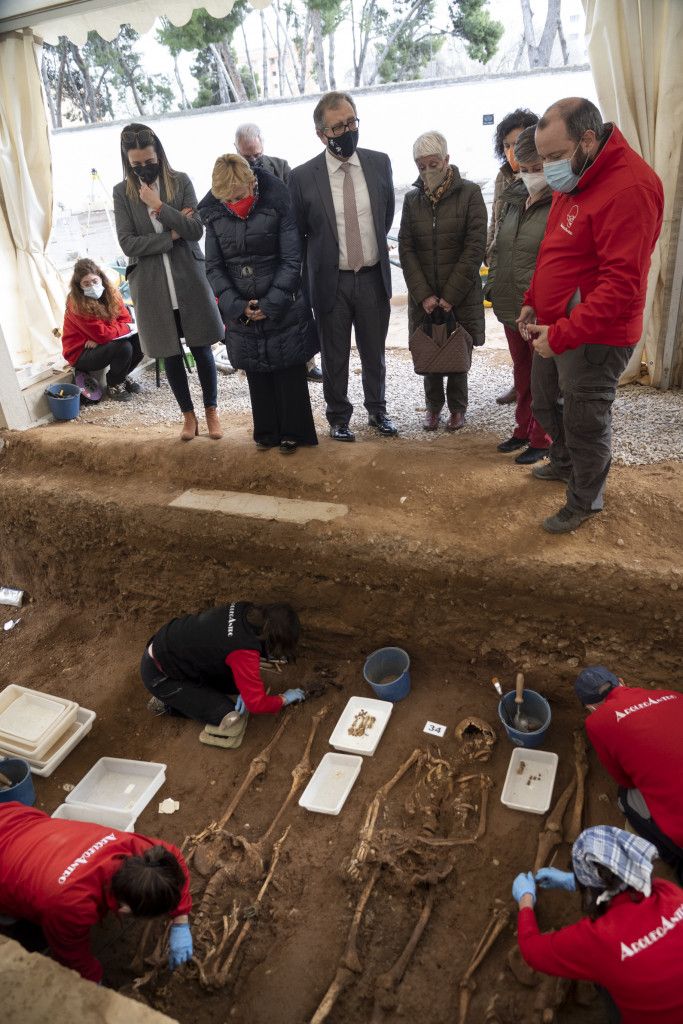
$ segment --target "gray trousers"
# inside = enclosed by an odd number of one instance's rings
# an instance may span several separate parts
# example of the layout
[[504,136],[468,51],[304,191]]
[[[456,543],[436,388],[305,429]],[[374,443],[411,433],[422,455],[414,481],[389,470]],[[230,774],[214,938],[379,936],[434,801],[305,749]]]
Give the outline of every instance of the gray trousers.
[[315,311],[321,346],[321,367],[323,375],[323,391],[326,403],[326,415],[330,425],[348,425],[353,411],[353,404],[347,399],[352,327],[355,329],[355,338],[361,363],[365,407],[370,415],[386,414],[385,389],[385,346],[390,314],[389,300],[382,279],[381,268],[378,264],[369,271],[357,274],[340,270],[336,298],[332,310],[326,313]]
[[446,388],[444,393],[444,374],[424,374],[424,387],[427,411],[436,414],[440,413],[446,400],[450,413],[466,412],[468,401],[468,374],[464,372],[446,374]]
[[611,463],[611,411],[618,381],[633,351],[633,346],[620,347],[602,344],[589,344],[545,359],[534,352],[532,364],[531,381],[533,415],[552,439],[549,455],[551,464],[563,475],[568,476],[567,505],[571,510],[598,511],[603,508],[605,485]]

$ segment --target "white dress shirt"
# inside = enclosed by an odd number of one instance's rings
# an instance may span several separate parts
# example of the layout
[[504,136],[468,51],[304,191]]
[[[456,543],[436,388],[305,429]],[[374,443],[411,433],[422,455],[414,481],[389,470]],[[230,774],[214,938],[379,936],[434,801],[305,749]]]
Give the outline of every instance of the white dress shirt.
[[[178,309],[178,302],[173,280],[172,272],[169,258],[167,253],[163,253],[162,257],[166,274],[169,292],[173,309]],[[156,233],[161,233],[165,230],[155,213],[148,206],[148,212],[153,226]],[[149,186],[156,192],[160,192],[158,177],[155,182]]]
[[[354,187],[364,260],[364,266],[372,266],[379,262],[379,252],[367,185],[358,155],[355,151],[347,161],[350,166],[350,174]],[[335,157],[326,149],[325,154],[335,214],[339,244],[339,269],[350,270],[347,257],[343,197],[343,188],[345,173],[341,168],[342,162]]]

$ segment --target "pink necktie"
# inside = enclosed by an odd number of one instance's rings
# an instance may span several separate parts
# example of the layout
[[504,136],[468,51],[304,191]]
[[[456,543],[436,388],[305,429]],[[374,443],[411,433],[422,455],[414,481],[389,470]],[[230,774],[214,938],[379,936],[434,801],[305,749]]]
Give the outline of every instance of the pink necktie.
[[348,264],[350,269],[356,272],[364,265],[364,259],[354,184],[351,175],[351,165],[347,162],[342,162],[341,167],[345,175],[343,185],[343,201],[347,259]]

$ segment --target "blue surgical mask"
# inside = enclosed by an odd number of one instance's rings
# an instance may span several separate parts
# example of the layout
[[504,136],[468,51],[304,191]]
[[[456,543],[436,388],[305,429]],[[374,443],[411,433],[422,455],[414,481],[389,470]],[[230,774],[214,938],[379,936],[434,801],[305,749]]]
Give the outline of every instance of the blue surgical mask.
[[104,291],[104,287],[102,283],[97,283],[83,288],[84,295],[89,298],[96,299],[100,298]]
[[580,173],[575,173],[572,168],[572,160],[579,148],[579,142],[569,158],[549,162],[544,165],[543,172],[548,185],[555,191],[566,193],[570,193],[576,188],[581,177],[586,168],[589,159],[587,155]]

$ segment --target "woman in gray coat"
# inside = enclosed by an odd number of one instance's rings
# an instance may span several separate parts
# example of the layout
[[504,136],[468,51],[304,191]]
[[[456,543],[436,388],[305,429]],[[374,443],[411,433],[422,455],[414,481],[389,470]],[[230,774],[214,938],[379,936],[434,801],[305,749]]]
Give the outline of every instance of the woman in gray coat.
[[188,176],[171,168],[160,141],[152,130],[141,124],[130,124],[121,132],[121,152],[124,180],[115,186],[113,195],[116,226],[120,246],[130,261],[126,273],[135,310],[142,351],[151,358],[163,358],[168,381],[184,418],[181,440],[191,440],[199,431],[183,360],[181,338],[185,340],[194,358],[201,386],[209,436],[216,439],[222,436],[217,409],[217,386],[216,369],[211,346],[224,338],[225,329],[204,270],[204,258],[198,243],[203,233],[195,192]]

